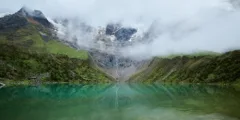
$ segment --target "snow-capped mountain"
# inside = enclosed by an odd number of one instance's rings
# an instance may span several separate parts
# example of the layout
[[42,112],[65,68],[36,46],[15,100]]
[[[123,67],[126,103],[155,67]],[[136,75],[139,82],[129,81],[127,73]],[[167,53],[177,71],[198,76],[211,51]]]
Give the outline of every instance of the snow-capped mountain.
[[62,41],[67,41],[73,47],[80,49],[84,49],[89,51],[89,54],[98,66],[115,77],[118,78],[129,76],[133,74],[140,68],[148,62],[148,60],[143,61],[130,58],[124,57],[124,53],[120,52],[125,48],[140,42],[146,42],[150,40],[149,33],[147,32],[138,37],[138,29],[126,26],[124,26],[119,23],[110,23],[105,26],[95,27],[91,26],[80,20],[73,19],[56,19],[52,20],[53,24],[58,28],[56,32]]
[[52,33],[48,34],[40,29],[39,34],[44,38],[54,38],[58,37],[60,41],[76,49],[88,50],[90,58],[97,64],[97,66],[106,72],[118,79],[127,79],[127,77],[135,73],[140,67],[149,61],[143,61],[130,58],[124,57],[124,53],[121,52],[124,48],[140,42],[148,41],[148,32],[144,33],[139,36],[138,29],[132,27],[124,26],[120,23],[110,23],[105,26],[94,27],[90,25],[79,19],[67,19],[69,18],[61,19],[55,19],[47,17],[39,10],[32,10],[28,8],[24,7],[18,11],[14,14],[8,15],[0,19],[0,31],[3,30],[19,28],[26,26],[30,23],[33,24],[40,25]]

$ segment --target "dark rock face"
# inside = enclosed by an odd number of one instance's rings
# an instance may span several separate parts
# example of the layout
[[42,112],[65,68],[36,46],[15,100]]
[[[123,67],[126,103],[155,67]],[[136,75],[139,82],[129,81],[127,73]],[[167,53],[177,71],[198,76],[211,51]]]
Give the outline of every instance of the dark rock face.
[[0,18],[0,31],[8,29],[18,29],[18,28],[26,26],[28,23],[28,21],[23,17],[16,15],[9,15],[7,16],[6,16],[2,18]]
[[115,34],[115,35],[117,39],[118,40],[122,41],[126,41],[130,40],[131,36],[137,32],[137,30],[133,28],[122,28],[118,30]]
[[120,25],[118,24],[108,24],[106,27],[106,35],[114,35],[117,30],[120,29]]
[[38,18],[45,18],[44,14],[40,11],[38,10],[34,10],[33,13],[32,17],[33,16],[34,16]]
[[38,22],[44,26],[50,28],[54,26],[45,18],[43,18],[33,17],[34,20]]
[[36,21],[45,27],[50,28],[54,27],[53,26],[47,19],[42,12],[38,10],[33,10],[35,11],[30,10],[27,8],[24,7],[22,8],[16,13],[14,14],[17,15],[28,18],[30,18]]
[[127,41],[131,39],[129,38],[133,37],[131,36],[137,32],[138,31],[134,28],[125,28],[120,26],[122,25],[118,24],[108,24],[106,28],[106,35],[113,35],[118,39],[116,40],[123,41]]
[[[107,36],[115,36],[115,37],[114,41],[104,41],[107,47],[111,47],[113,51],[109,52],[109,53],[96,50],[90,50],[90,54],[93,59],[98,66],[106,70],[106,72],[113,76],[114,78],[119,79],[125,79],[130,75],[143,64],[145,63],[145,61],[141,61],[133,60],[130,58],[123,57],[119,52],[119,48],[124,47],[131,44],[130,40],[133,35],[137,32],[137,29],[128,27],[124,27],[120,25],[122,24],[108,24],[105,29],[105,31],[101,32],[104,33],[103,38]],[[125,72],[126,70],[127,72],[127,73]]]
[[29,22],[28,19],[29,18],[37,22],[45,27],[49,28],[53,28],[53,26],[46,18],[41,11],[36,10],[32,11],[25,9],[27,8],[23,8],[21,9],[17,12],[15,14],[4,16],[6,17],[0,18],[0,31],[3,30],[12,29],[16,29],[26,26],[28,23]]

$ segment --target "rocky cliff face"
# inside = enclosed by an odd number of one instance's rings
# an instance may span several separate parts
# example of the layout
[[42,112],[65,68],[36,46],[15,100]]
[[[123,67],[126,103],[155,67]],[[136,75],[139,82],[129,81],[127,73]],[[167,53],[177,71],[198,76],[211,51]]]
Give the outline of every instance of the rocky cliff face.
[[7,30],[20,28],[26,26],[28,23],[27,19],[24,18],[24,17],[16,15],[8,15],[2,18],[0,18],[0,31],[4,31],[3,30],[7,31]]
[[54,27],[47,19],[42,12],[38,10],[34,10],[34,11],[28,9],[24,7],[17,12],[16,13],[5,16],[2,18],[0,18],[0,30],[17,29],[25,26],[29,24],[28,23],[38,24],[43,26],[47,28],[52,28]]
[[25,7],[22,8],[17,12],[14,14],[21,17],[27,18],[28,21],[31,22],[37,23],[43,25],[43,26],[48,28],[52,28],[54,27],[47,19],[41,11],[37,10],[31,10]]
[[[121,48],[131,45],[133,36],[137,31],[137,29],[133,28],[123,27],[119,24],[108,24],[105,29],[102,30],[97,39],[96,37],[96,41],[102,41],[102,42],[104,46],[102,51],[98,49],[91,49],[89,53],[90,53],[91,58],[92,57],[96,64],[106,72],[112,75],[117,80],[126,80],[139,69],[143,66],[149,63],[149,61],[147,60],[138,60],[125,57],[123,57],[122,53],[119,52]],[[110,38],[110,40],[107,39]]]
[[136,33],[138,31],[134,28],[125,28],[120,26],[122,25],[118,24],[108,24],[106,27],[106,29],[105,34],[108,35],[114,35],[116,38],[116,40],[121,41],[129,41],[131,39],[132,35]]
[[[102,26],[98,28],[95,28],[79,20],[56,19],[55,22],[62,25],[66,29],[64,34],[63,41],[68,42],[70,46],[71,46],[77,49],[83,49],[89,51],[89,55],[92,59],[92,60],[97,66],[108,74],[112,76],[117,80],[126,80],[139,69],[143,66],[149,63],[149,60],[138,60],[126,57],[120,52],[124,47],[128,47],[132,45],[137,40],[135,34],[138,32],[136,28],[127,27],[122,25],[119,23],[110,23],[105,26]],[[78,34],[72,34],[67,31],[74,31],[76,30]],[[83,42],[89,45],[89,46],[82,45]],[[69,43],[69,38],[73,40]],[[91,35],[90,36],[85,35]]]

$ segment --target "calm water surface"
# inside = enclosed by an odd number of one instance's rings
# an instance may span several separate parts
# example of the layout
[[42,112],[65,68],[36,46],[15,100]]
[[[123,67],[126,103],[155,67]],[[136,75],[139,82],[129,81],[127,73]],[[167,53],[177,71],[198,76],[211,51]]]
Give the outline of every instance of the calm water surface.
[[106,84],[84,85],[60,85],[56,84],[54,85],[30,86],[19,86],[5,87],[0,89],[0,120],[240,120],[240,89],[231,87],[196,85],[173,85],[151,84]]

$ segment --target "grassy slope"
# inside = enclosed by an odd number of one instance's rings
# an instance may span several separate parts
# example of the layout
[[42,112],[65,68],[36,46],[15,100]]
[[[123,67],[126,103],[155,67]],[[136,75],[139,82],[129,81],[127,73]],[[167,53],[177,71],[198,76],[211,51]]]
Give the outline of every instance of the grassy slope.
[[88,59],[88,55],[86,51],[79,51],[51,38],[44,40],[39,31],[45,34],[49,34],[47,30],[37,25],[30,24],[22,28],[9,31],[0,32],[0,80],[21,81],[31,81],[30,78],[37,77],[41,81],[67,82],[78,82],[82,83],[95,82],[106,82],[111,81],[112,78],[108,77],[102,72],[95,68],[91,66]]
[[30,51],[27,49],[16,46],[8,45],[4,44],[0,44],[0,78],[4,78],[1,80],[5,80],[22,81],[27,80],[32,81],[29,79],[33,78],[41,82],[51,81],[54,82],[74,82],[85,83],[108,82],[112,80],[110,78],[100,71],[90,66],[90,65],[88,60],[83,60],[74,58],[70,58],[65,55],[61,55],[45,53],[41,53]]
[[19,29],[5,32],[6,33],[0,33],[0,43],[11,43],[15,45],[18,45],[27,47],[33,50],[37,50],[36,49],[40,52],[45,52],[49,53],[58,54],[67,55],[72,58],[87,59],[88,59],[88,55],[86,51],[81,50],[79,51],[51,38],[50,37],[48,41],[44,41],[42,37],[39,32],[40,31],[46,34],[48,34],[48,31],[43,29],[42,27],[37,25],[29,24],[29,25]]
[[47,42],[46,46],[48,51],[51,53],[58,54],[62,54],[67,55],[72,58],[75,58],[88,59],[88,55],[87,51],[82,50],[78,51],[65,45],[58,41],[52,41],[54,40]]
[[146,70],[136,74],[130,78],[130,81],[153,82],[168,82],[179,83],[179,82],[196,83],[239,83],[240,77],[240,51],[233,51],[217,56],[199,56],[195,57],[191,56],[192,57],[186,56],[170,58],[155,58]]

